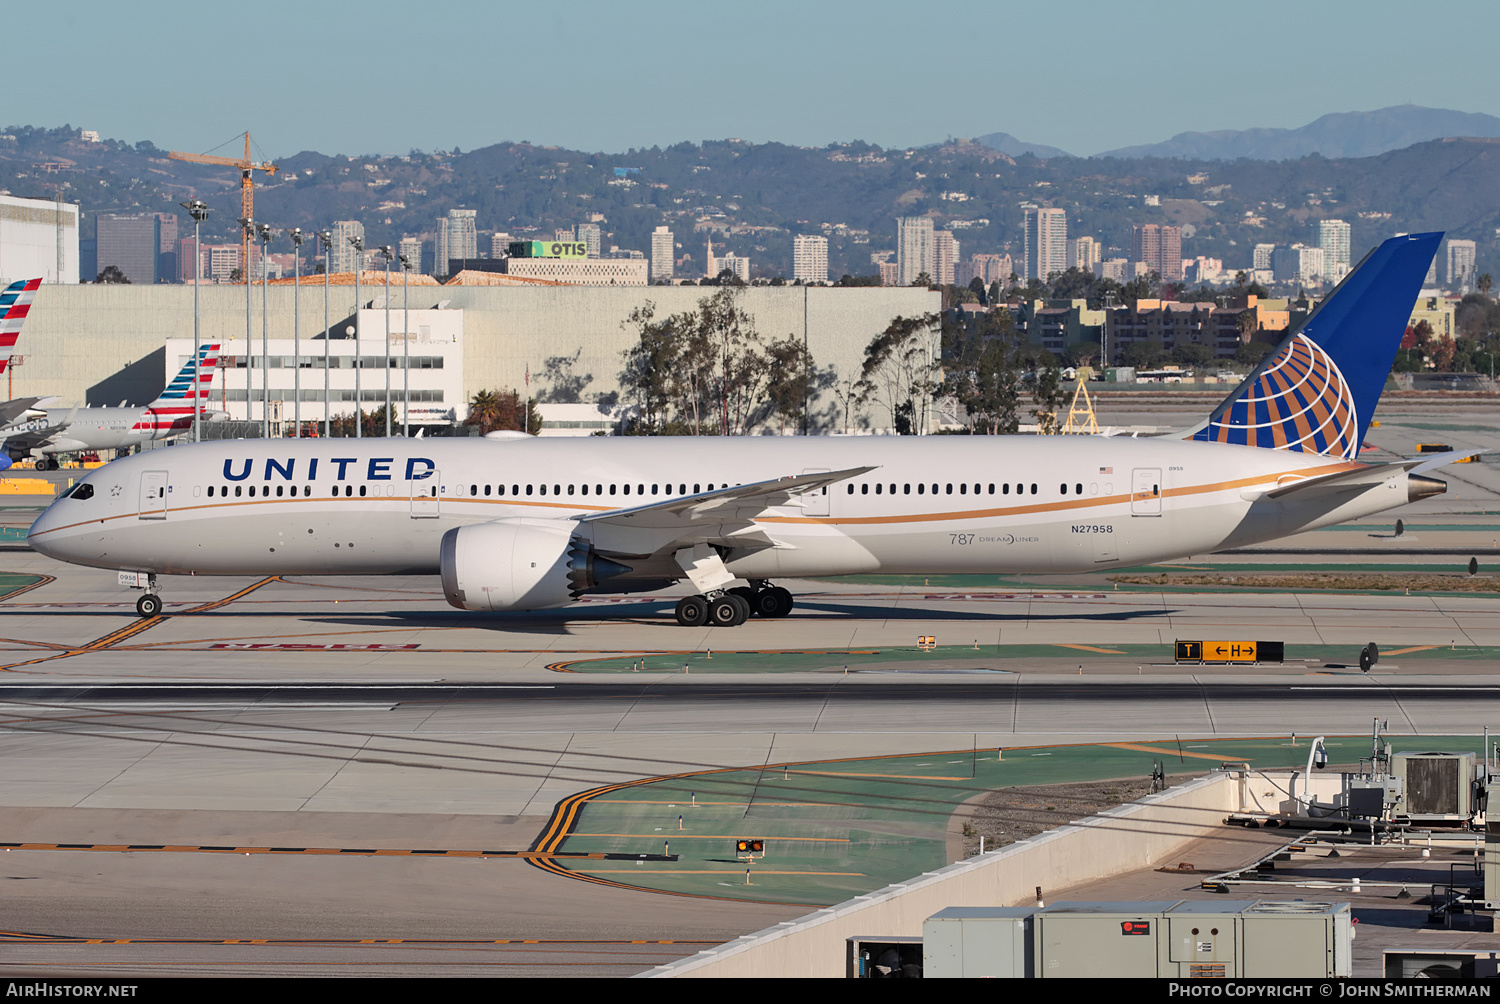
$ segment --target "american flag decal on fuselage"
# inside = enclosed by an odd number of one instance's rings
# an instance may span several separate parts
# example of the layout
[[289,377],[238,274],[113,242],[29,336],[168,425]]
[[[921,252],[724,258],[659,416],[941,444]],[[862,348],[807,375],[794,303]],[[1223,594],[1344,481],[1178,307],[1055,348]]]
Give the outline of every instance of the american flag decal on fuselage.
[[147,407],[133,427],[133,431],[151,434],[151,438],[164,438],[169,434],[184,431],[191,427],[195,404],[200,410],[208,397],[214,371],[218,362],[219,343],[201,345],[196,363],[190,359],[163,391],[161,395]]
[[1342,457],[1351,460],[1358,455],[1358,416],[1352,393],[1334,360],[1311,339],[1300,333],[1287,340],[1241,390],[1238,396],[1191,437],[1196,440],[1226,443]]
[[0,375],[5,372],[10,363],[20,331],[36,292],[42,282],[40,278],[13,282],[0,292]]

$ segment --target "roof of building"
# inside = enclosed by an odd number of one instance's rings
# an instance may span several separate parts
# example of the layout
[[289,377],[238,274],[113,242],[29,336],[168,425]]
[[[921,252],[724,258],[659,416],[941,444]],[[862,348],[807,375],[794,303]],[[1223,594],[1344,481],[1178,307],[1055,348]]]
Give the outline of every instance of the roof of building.
[[560,281],[465,269],[450,277],[444,285],[455,286],[519,286],[530,285],[553,286],[569,286],[573,284]]
[[[435,286],[439,285],[433,277],[424,274],[392,272],[390,276],[390,285],[399,286],[403,284],[403,275],[409,285],[428,286]],[[308,285],[321,285],[325,281],[322,274],[306,274],[299,277],[285,277],[269,280],[270,285],[293,285],[295,280]],[[384,286],[386,282],[386,273],[382,270],[365,270],[360,273],[359,282],[362,286]],[[355,272],[332,273],[327,276],[327,284],[333,286],[355,286]]]

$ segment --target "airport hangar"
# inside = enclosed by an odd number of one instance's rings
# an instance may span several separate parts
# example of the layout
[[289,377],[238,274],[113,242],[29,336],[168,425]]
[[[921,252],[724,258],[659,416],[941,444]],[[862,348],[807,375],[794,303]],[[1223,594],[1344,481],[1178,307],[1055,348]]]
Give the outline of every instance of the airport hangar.
[[[700,287],[436,286],[412,284],[410,309],[428,311],[436,307],[463,312],[463,401],[453,403],[461,421],[467,401],[480,390],[523,390],[529,369],[533,394],[547,389],[541,369],[548,358],[578,354],[572,373],[593,376],[583,393],[588,396],[617,390],[623,351],[635,343],[637,331],[626,323],[630,313],[650,301],[659,317],[690,310],[715,290]],[[151,401],[177,366],[167,355],[167,340],[194,338],[194,292],[189,285],[42,285],[19,342],[27,363],[14,374],[16,395],[59,397],[63,404],[111,405]],[[918,288],[846,287],[745,287],[741,302],[765,342],[801,336],[820,370],[833,365],[841,382],[858,380],[866,345],[896,317],[939,311],[941,294]],[[243,285],[202,285],[200,329],[202,340],[226,343],[226,354],[245,344],[247,296]],[[258,355],[263,303],[272,340],[289,339],[293,331],[294,288],[275,284],[250,291],[250,355]],[[324,301],[321,276],[302,283],[297,310],[304,355],[320,356]],[[384,354],[385,312],[369,310],[386,295],[383,285],[361,285],[358,298],[365,305],[361,352],[366,356]],[[835,394],[824,390],[812,403],[815,431],[831,431],[843,425],[843,408]],[[346,331],[355,306],[354,287],[335,284],[329,293],[331,330]],[[390,288],[391,332],[400,332],[406,295],[398,280]],[[855,425],[886,426],[890,419],[878,407],[853,415]],[[322,383],[313,369],[304,371],[304,386]],[[272,382],[291,386],[290,374],[280,381],[273,361]],[[392,374],[393,385],[400,394],[399,369]],[[400,354],[400,341],[392,338],[392,355]]]

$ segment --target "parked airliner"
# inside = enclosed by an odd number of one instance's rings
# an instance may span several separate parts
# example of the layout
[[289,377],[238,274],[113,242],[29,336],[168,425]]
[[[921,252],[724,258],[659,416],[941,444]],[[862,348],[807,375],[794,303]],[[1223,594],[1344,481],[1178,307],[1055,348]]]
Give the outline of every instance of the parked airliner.
[[204,410],[219,355],[219,344],[201,344],[196,362],[190,358],[157,398],[145,406],[96,407],[47,410],[41,418],[0,430],[0,452],[6,457],[5,466],[29,456],[36,456],[36,470],[56,468],[60,455],[105,449],[127,449],[148,441],[172,439],[191,430],[195,396],[204,422],[226,419],[227,413]]
[[137,606],[143,617],[160,613],[157,574],[439,574],[449,603],[473,611],[530,610],[567,604],[587,592],[628,593],[688,580],[697,591],[676,605],[679,623],[733,626],[750,615],[785,616],[794,598],[773,579],[855,573],[1068,573],[1150,562],[1251,544],[1388,510],[1447,488],[1421,473],[1456,456],[1380,464],[1359,463],[1359,450],[1440,234],[1392,238],[1370,253],[1297,331],[1290,334],[1208,418],[1180,438],[1041,436],[654,438],[535,439],[514,432],[483,439],[245,440],[180,446],[119,460],[91,473],[41,514],[28,535],[35,550],[69,562],[120,570],[122,583],[146,589]]

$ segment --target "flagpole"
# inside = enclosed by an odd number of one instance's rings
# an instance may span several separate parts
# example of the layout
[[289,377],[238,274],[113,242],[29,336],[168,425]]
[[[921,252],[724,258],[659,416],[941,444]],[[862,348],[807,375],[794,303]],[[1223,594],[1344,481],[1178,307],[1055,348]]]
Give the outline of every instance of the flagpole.
[[524,381],[526,390],[523,405],[523,427],[522,432],[529,434],[529,361],[526,365]]

